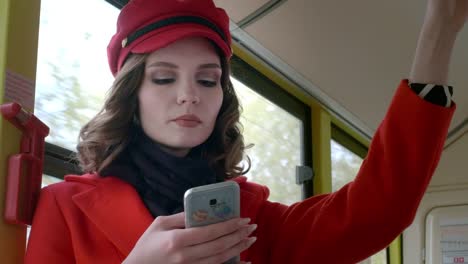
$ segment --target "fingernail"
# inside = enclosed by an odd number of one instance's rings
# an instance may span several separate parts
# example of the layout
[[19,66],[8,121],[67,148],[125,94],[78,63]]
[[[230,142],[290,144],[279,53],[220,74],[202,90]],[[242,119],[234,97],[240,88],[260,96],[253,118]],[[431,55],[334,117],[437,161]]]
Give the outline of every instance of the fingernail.
[[250,218],[244,218],[240,220],[239,220],[238,224],[239,226],[243,226],[247,224],[251,221]]
[[257,239],[256,237],[250,237],[247,242],[249,248]]
[[248,233],[251,234],[255,229],[256,231],[257,225],[256,224],[252,224],[254,225],[250,225],[248,229]]

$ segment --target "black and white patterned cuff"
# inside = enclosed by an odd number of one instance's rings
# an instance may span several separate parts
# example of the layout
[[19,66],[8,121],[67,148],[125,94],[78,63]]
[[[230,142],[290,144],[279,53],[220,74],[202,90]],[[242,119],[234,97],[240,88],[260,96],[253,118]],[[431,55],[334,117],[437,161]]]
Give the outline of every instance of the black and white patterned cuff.
[[450,107],[452,105],[453,87],[451,86],[431,84],[413,83],[409,83],[410,88],[423,99],[434,104],[446,107]]

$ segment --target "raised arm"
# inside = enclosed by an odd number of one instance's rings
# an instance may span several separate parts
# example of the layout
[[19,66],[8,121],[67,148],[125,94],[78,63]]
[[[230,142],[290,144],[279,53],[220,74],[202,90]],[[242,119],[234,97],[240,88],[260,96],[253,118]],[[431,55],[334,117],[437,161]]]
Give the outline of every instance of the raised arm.
[[[356,263],[384,248],[411,223],[439,160],[455,108],[454,104],[440,104],[431,102],[410,88],[407,80],[402,80],[386,115],[379,127],[370,145],[369,152],[355,180],[333,194],[314,197],[286,208],[277,204],[265,203],[258,221],[259,239],[254,249],[263,250],[270,263],[305,263],[304,261],[318,263]],[[429,0],[426,14],[409,80],[413,83],[446,85],[451,55],[455,40],[467,19],[468,7],[468,0]],[[268,239],[261,240],[261,232],[269,234]]]
[[459,32],[460,32],[468,18],[468,0],[428,0],[428,4],[424,21],[420,34],[415,56],[409,79],[413,83],[425,83],[432,84],[447,85],[449,72],[450,60],[455,41]]

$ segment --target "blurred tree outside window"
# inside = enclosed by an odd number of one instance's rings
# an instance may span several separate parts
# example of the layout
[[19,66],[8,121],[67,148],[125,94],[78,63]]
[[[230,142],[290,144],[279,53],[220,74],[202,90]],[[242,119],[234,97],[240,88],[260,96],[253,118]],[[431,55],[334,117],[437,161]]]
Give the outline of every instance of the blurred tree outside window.
[[289,205],[293,203],[301,200],[301,187],[295,183],[295,166],[303,164],[301,156],[301,140],[302,122],[298,119],[286,111],[260,95],[239,81],[231,77],[232,82],[243,108],[241,119],[244,129],[244,140],[246,144],[254,144],[253,147],[247,150],[247,154],[251,158],[252,164],[250,172],[246,175],[250,181],[265,185],[270,189],[270,195],[269,200]]
[[339,143],[332,139],[331,142],[332,166],[332,191],[336,191],[345,185],[353,180],[357,174],[362,163],[363,159],[349,150]]
[[106,51],[108,42],[115,30],[115,23],[119,10],[103,0],[83,0],[79,1],[65,0],[42,0],[41,6],[38,55],[36,87],[35,114],[51,128],[50,135],[46,138],[47,142],[75,151],[80,128],[101,109],[106,92],[113,82],[113,77],[108,67]]

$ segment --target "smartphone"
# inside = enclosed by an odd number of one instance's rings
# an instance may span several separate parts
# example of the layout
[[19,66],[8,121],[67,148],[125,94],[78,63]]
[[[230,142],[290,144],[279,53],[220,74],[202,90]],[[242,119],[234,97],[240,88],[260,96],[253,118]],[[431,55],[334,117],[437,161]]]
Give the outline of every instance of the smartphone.
[[[233,181],[227,181],[219,183],[192,188],[186,191],[184,197],[185,222],[186,228],[203,226],[221,222],[234,218],[240,217],[240,192],[239,185]],[[240,261],[240,257],[237,256],[224,263],[229,264],[236,264]]]

